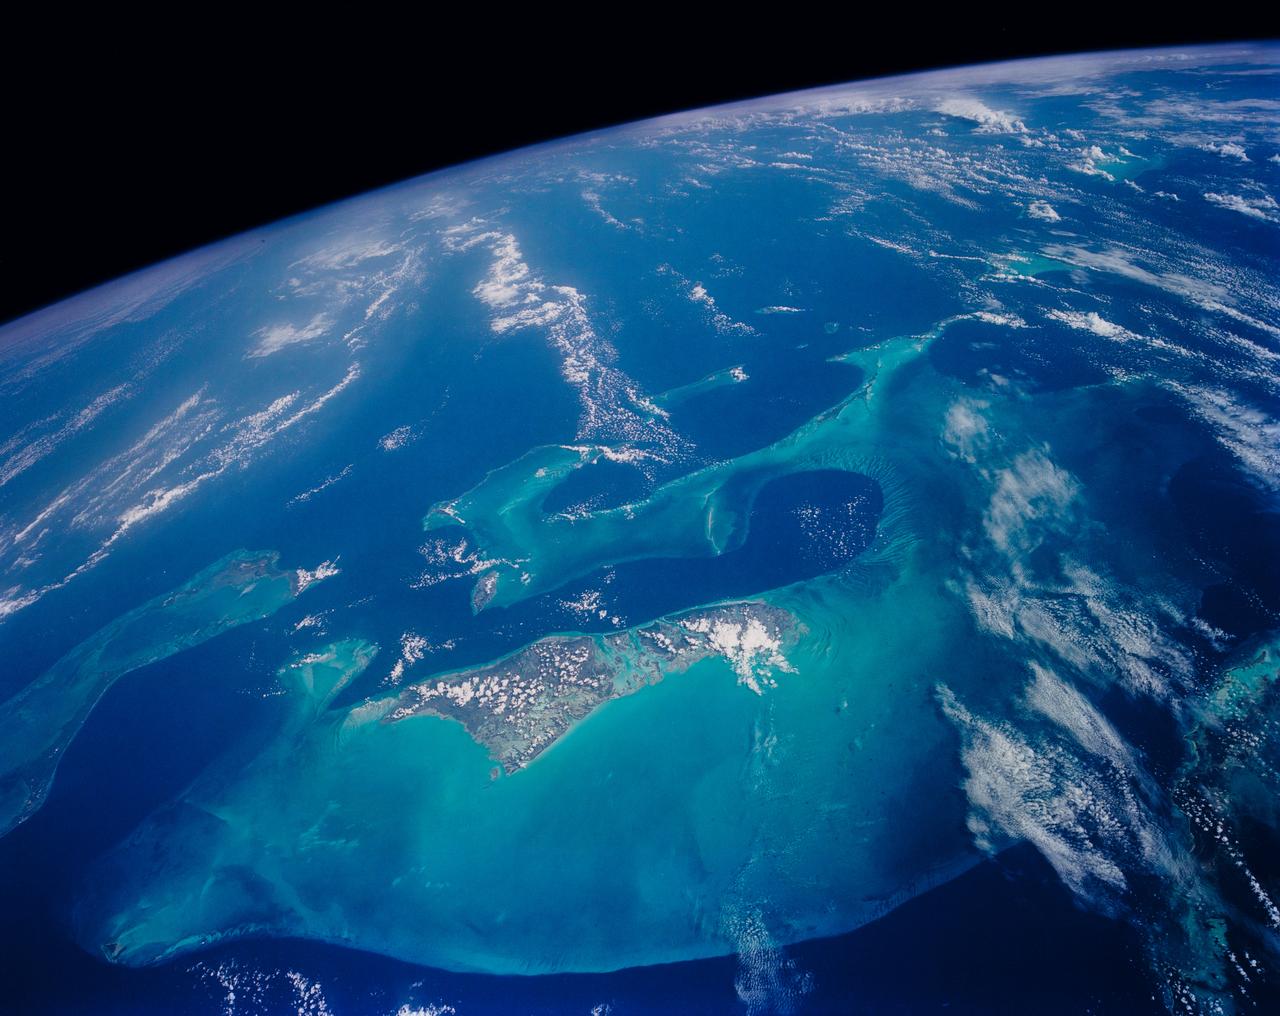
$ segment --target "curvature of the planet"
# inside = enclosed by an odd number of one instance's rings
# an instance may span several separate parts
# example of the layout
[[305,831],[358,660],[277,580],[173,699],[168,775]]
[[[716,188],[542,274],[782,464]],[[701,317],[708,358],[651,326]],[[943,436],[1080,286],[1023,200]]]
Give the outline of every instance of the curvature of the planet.
[[202,250],[60,304],[0,330],[0,924],[0,1010],[211,1013],[748,1012],[1247,1012],[1277,1004],[1280,922],[1280,48],[1260,45],[1060,58],[891,79],[670,117],[516,153],[403,184]]

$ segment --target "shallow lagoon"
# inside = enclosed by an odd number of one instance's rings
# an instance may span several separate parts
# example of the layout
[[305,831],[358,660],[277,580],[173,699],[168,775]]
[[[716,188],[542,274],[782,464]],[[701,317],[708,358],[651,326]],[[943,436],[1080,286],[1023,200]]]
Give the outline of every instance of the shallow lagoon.
[[[241,547],[275,547],[285,562],[334,562],[340,573],[269,612],[247,592],[242,624],[139,625],[109,653],[111,685],[77,722],[44,805],[0,841],[8,997],[32,1012],[90,1008],[271,1012],[289,1005],[393,1013],[402,1005],[492,1012],[505,991],[547,1011],[596,1008],[758,1012],[909,1007],[1137,1012],[1149,1005],[1259,1009],[1271,979],[1273,682],[1247,650],[1274,642],[1275,366],[1273,141],[1254,117],[1275,76],[1236,73],[1270,57],[1237,53],[1210,68],[1121,58],[955,74],[632,128],[418,182],[232,243],[178,287],[120,313],[114,290],[40,340],[1,344],[0,641],[8,696],[144,607]],[[1217,698],[1245,673],[1251,726]],[[1105,157],[1125,150],[1142,153],[1143,172],[1121,180]],[[1200,131],[1228,120],[1249,160]],[[1103,105],[1044,80],[1067,84],[1108,89]],[[527,979],[484,971],[598,971]],[[701,956],[659,968],[619,965]]]

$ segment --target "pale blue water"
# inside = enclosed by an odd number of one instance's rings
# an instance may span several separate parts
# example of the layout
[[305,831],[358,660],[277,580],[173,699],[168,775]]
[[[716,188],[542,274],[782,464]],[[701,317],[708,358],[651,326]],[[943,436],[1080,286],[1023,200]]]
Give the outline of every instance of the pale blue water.
[[630,126],[437,174],[274,226],[134,276],[0,330],[0,765],[0,908],[6,955],[0,1003],[20,1012],[417,1012],[1246,1011],[1273,1003],[1280,883],[1274,652],[1280,607],[1280,306],[1276,48],[1259,46],[1040,61],[873,82]]

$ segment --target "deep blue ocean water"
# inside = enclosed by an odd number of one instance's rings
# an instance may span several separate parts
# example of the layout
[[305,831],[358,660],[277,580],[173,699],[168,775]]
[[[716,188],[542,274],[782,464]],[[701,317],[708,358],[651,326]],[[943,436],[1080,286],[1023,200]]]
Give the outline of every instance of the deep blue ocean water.
[[[875,82],[691,114],[513,154],[368,195],[171,262],[0,330],[0,910],[0,1012],[328,1014],[1265,1011],[1276,999],[1280,826],[1280,642],[1280,219],[1276,48],[1255,46],[1040,61]],[[241,550],[279,554],[261,575],[225,574],[244,616],[199,618],[205,568]],[[398,718],[394,709],[440,684],[461,711]],[[609,651],[601,684],[565,646],[583,632]],[[506,771],[489,720],[534,754]],[[351,664],[332,696],[305,683],[332,659]],[[493,698],[473,683],[495,660],[509,672]],[[117,627],[146,603],[154,624]],[[653,633],[689,639],[684,660]]]

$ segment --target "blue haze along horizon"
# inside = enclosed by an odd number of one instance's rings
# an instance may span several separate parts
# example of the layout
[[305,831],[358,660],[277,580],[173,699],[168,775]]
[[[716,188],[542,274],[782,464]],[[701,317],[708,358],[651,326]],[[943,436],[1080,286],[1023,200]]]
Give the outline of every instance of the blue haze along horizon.
[[1054,58],[885,79],[665,117],[457,167],[264,228],[114,282],[0,329],[0,852],[6,956],[0,1002],[23,1012],[337,1013],[994,1011],[1243,1012],[1274,1004],[1279,923],[1280,295],[1280,48],[1242,45]]

